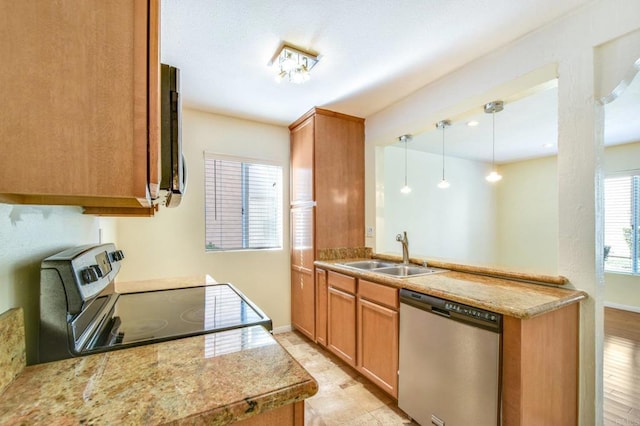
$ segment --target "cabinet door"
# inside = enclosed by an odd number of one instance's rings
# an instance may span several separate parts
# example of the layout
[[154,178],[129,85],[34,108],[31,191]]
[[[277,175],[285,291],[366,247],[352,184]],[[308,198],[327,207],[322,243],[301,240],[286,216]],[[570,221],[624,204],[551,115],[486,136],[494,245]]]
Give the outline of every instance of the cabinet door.
[[315,279],[316,287],[316,342],[326,347],[327,343],[327,319],[328,299],[327,272],[321,269],[316,269],[316,281]]
[[315,191],[315,200],[317,204],[317,215],[316,224],[317,234],[316,245],[318,249],[342,247],[364,247],[364,120],[339,114],[318,111],[315,118],[315,151],[314,163],[316,180]]
[[291,130],[290,140],[291,160],[291,175],[290,196],[291,204],[314,201],[314,117],[310,117]]
[[315,341],[315,291],[312,272],[296,269],[292,269],[291,280],[291,294],[292,302],[291,309],[292,323],[293,327],[304,334],[311,339]]
[[4,17],[0,35],[0,53],[12,63],[3,69],[3,98],[7,101],[0,120],[3,154],[0,159],[3,178],[0,182],[0,200],[14,203],[65,204],[104,207],[150,207],[148,177],[157,180],[157,171],[149,167],[149,151],[157,151],[158,135],[159,111],[157,97],[149,98],[149,85],[157,84],[158,63],[149,63],[149,58],[158,58],[158,1],[138,0],[85,0],[81,1],[50,2],[16,1],[2,2],[0,13]]
[[329,282],[328,295],[328,336],[327,334],[328,344],[326,347],[349,364],[356,367],[356,296],[332,287]]
[[291,255],[291,263],[293,267],[303,268],[310,273],[314,268],[313,264],[314,260],[314,207],[309,206],[307,207],[295,207],[291,209],[291,219],[290,223],[291,229],[290,235],[291,243],[290,247]]
[[397,398],[398,370],[398,349],[399,339],[398,328],[399,324],[397,311],[358,297],[358,370],[365,376],[395,398]]

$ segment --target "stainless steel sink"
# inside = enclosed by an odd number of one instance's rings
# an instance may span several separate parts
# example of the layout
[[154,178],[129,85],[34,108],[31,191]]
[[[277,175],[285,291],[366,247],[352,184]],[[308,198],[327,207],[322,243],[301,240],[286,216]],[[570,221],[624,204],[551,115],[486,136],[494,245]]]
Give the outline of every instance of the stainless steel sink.
[[363,261],[347,262],[342,265],[358,269],[369,270],[374,270],[372,269],[391,267],[397,265],[396,263],[377,260],[367,260]]
[[406,265],[398,263],[386,261],[376,260],[371,260],[347,262],[341,265],[356,269],[369,271],[370,272],[403,278],[412,277],[437,273],[447,272],[447,270],[438,268],[418,266],[416,265]]
[[377,273],[394,276],[401,277],[408,277],[415,276],[426,275],[444,272],[448,271],[444,269],[418,266],[408,265],[396,265],[396,266],[381,268],[371,271]]

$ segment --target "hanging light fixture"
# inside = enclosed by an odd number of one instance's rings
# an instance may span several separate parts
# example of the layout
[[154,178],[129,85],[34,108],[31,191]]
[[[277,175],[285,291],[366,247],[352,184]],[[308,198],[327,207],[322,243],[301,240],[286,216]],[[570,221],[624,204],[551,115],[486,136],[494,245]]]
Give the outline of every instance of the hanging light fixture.
[[499,100],[485,104],[484,108],[484,112],[492,114],[493,127],[492,140],[492,171],[486,176],[486,180],[493,183],[498,181],[502,179],[502,176],[497,172],[495,164],[495,113],[503,110],[504,102]]
[[442,129],[442,180],[437,184],[438,188],[445,189],[450,187],[450,183],[446,180],[445,175],[445,128],[451,125],[451,120],[442,120],[436,124],[437,129]]
[[407,145],[410,140],[411,140],[412,136],[408,134],[399,137],[399,141],[404,143],[405,145],[405,168],[404,181],[404,185],[401,189],[401,193],[405,194],[409,194],[411,192],[411,188],[408,186],[407,179]]
[[311,69],[319,62],[319,56],[310,52],[297,48],[285,43],[282,46],[269,63],[273,68],[276,75],[276,81],[279,82],[287,78],[291,83],[300,84],[309,80]]

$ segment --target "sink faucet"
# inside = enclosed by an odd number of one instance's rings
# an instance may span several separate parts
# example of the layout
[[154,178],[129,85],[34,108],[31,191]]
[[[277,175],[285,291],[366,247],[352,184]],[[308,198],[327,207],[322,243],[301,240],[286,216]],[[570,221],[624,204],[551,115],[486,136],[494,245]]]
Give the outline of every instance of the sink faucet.
[[403,258],[403,264],[408,266],[409,262],[409,253],[408,246],[409,244],[406,231],[404,231],[403,234],[397,234],[396,239],[396,241],[400,242],[402,244]]

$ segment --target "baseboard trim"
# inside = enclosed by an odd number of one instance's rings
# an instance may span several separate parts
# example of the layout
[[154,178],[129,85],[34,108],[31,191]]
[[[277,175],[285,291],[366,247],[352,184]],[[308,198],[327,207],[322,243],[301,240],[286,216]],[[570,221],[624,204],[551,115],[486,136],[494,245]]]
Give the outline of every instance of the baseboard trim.
[[283,333],[290,332],[293,330],[291,325],[284,325],[286,326],[282,326],[274,328],[272,331],[273,334],[279,334]]
[[604,305],[606,307],[608,307],[621,310],[629,311],[637,313],[640,313],[640,307],[627,305],[620,304],[611,302],[606,302],[605,300]]

